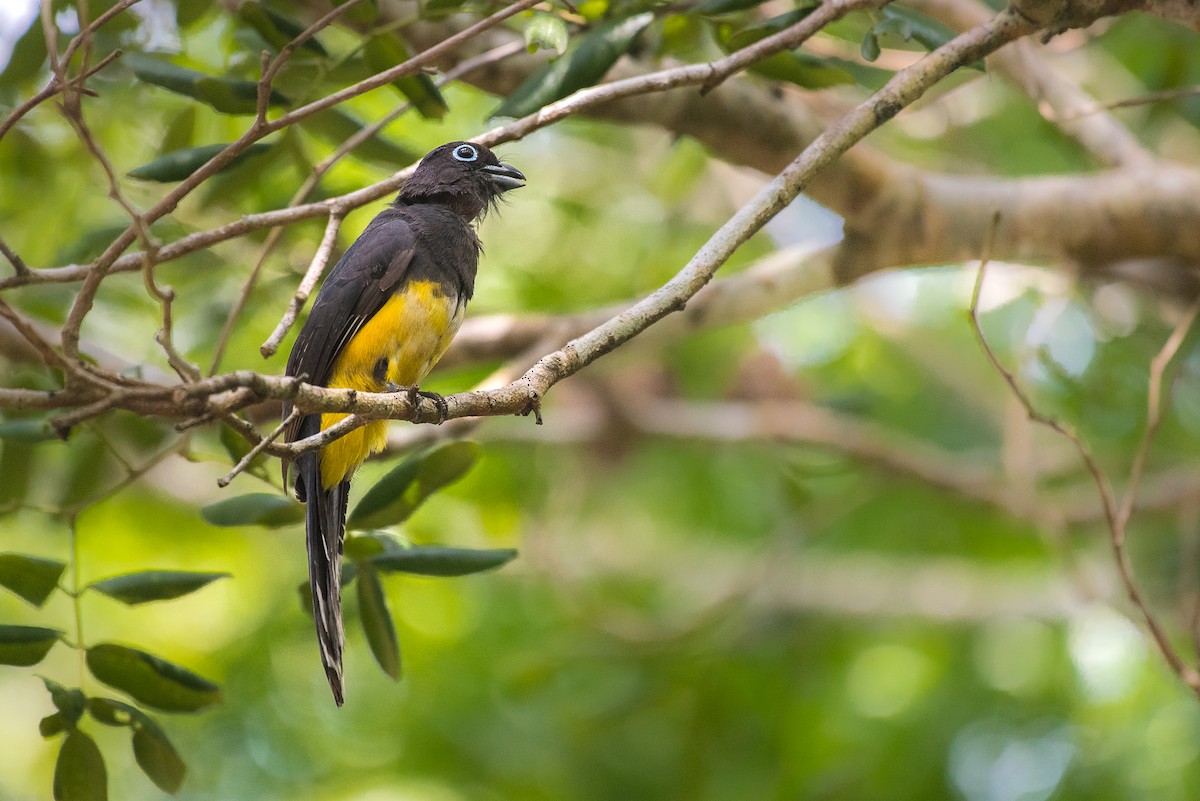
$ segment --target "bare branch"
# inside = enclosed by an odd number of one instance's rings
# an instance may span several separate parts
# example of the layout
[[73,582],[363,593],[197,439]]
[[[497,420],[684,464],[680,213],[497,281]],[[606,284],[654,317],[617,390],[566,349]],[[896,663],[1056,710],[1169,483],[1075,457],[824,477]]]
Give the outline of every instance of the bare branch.
[[8,260],[12,266],[17,277],[22,277],[27,276],[30,272],[29,268],[20,256],[0,237],[0,251]]
[[228,486],[237,475],[247,469],[250,465],[270,444],[276,440],[291,423],[301,415],[299,409],[292,409],[291,413],[287,415],[281,424],[268,436],[263,438],[248,451],[239,461],[231,471],[217,481],[219,487],[224,488]]
[[337,213],[333,213],[329,218],[323,238],[304,276],[280,322],[272,333],[259,349],[265,359],[273,354],[284,337],[290,329],[323,273],[331,255],[343,217]]
[[[1092,478],[1099,494],[1119,574],[1127,595],[1142,617],[1158,648],[1171,668],[1187,686],[1200,696],[1200,673],[1186,663],[1171,642],[1168,635],[1150,608],[1136,582],[1125,545],[1125,524],[1127,520],[1118,509],[1116,500],[1109,481],[1080,435],[1071,426],[1038,411],[1011,371],[1005,368],[989,345],[981,327],[978,308],[990,252],[990,240],[981,261],[969,309],[970,321],[977,340],[994,369],[1000,374],[1033,421],[1051,429],[1071,442]],[[1149,447],[1148,440],[1153,431],[1149,426],[1138,452]],[[1161,353],[1173,353],[1168,344]],[[1139,463],[1136,468],[1139,476],[1141,468]],[[993,225],[993,231],[998,223],[998,217]]]
[[[53,30],[53,19],[47,15],[51,5],[47,2],[43,2],[42,23],[45,36],[49,37],[47,49],[51,57],[51,78],[48,85],[19,106],[0,123],[0,140],[23,117],[41,103],[59,93],[69,83],[73,83],[82,89],[84,82],[121,55],[119,50],[112,52],[93,68],[87,69],[77,78],[69,80],[62,74],[57,61],[56,31],[50,32],[45,31],[48,24]],[[115,16],[140,0],[120,0],[88,25],[70,41],[64,53],[63,63],[68,65],[75,51],[83,41],[88,40],[95,31]]]

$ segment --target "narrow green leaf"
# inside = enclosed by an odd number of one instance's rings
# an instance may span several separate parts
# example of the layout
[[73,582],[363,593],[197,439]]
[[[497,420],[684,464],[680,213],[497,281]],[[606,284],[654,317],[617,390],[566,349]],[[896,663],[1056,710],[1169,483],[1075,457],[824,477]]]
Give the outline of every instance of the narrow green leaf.
[[[377,0],[368,0],[358,3],[343,13],[339,19],[345,25],[358,29],[365,29],[374,26],[378,20],[379,12]],[[332,6],[342,6],[347,0],[332,0]]]
[[866,33],[860,47],[860,53],[865,60],[872,63],[880,57],[881,53],[881,47],[873,29]]
[[466,0],[425,0],[422,7],[422,17],[425,19],[436,19],[456,12],[465,4]]
[[[422,116],[429,119],[441,119],[448,111],[448,105],[430,76],[419,72],[392,81],[392,86],[408,99]],[[410,58],[410,54],[402,39],[393,34],[384,34],[370,38],[364,45],[363,52],[367,64],[373,72],[377,73],[397,66]]]
[[898,6],[885,6],[881,11],[882,20],[871,29],[875,36],[895,35],[907,42],[915,42],[926,50],[931,51],[941,46],[954,37],[954,31],[932,18],[913,10]]
[[39,720],[39,732],[42,737],[47,739],[65,731],[68,727],[67,719],[60,710]]
[[[172,151],[152,161],[134,168],[128,172],[129,177],[141,180],[161,182],[174,182],[184,180],[228,146],[218,143]],[[260,142],[251,145],[218,171],[218,173],[233,169],[248,159],[262,154],[271,148],[271,144]]]
[[190,105],[175,116],[169,124],[160,146],[160,153],[165,154],[191,147],[194,141],[196,118],[196,105]]
[[230,573],[171,571],[143,571],[114,577],[91,583],[89,588],[128,605],[135,605],[148,602],[174,599],[191,593],[221,578],[228,577]]
[[303,505],[284,496],[266,493],[252,493],[235,497],[202,507],[200,511],[201,516],[210,524],[224,527],[258,525],[274,528],[282,527],[301,522],[305,519],[305,510]]
[[394,680],[399,680],[401,666],[399,646],[393,621],[385,594],[377,572],[369,562],[361,562],[359,571],[357,587],[360,621],[365,635],[373,655],[384,672]]
[[0,422],[0,440],[12,442],[22,442],[33,443],[55,439],[59,436],[49,425],[45,418],[20,418]]
[[[355,116],[337,106],[305,119],[300,123],[300,127],[315,134],[330,144],[339,145],[363,129],[366,125]],[[392,169],[414,163],[418,160],[419,154],[377,133],[363,142],[351,152],[356,158],[376,162]]]
[[187,771],[186,765],[162,729],[147,718],[143,718],[142,724],[135,728],[132,739],[133,752],[138,765],[149,779],[161,790],[170,794],[176,794],[181,787]]
[[466,575],[498,568],[517,556],[516,549],[468,549],[422,546],[384,554],[370,558],[369,563],[377,569],[386,572],[399,572],[431,576],[449,577]]
[[36,16],[33,16],[27,29],[16,41],[11,51],[8,62],[0,74],[0,87],[8,89],[16,89],[26,82],[37,77],[46,61],[47,53],[45,36]]
[[704,16],[715,16],[745,10],[763,4],[766,0],[706,0],[693,8],[691,12]]
[[388,552],[402,550],[405,546],[401,541],[386,532],[376,531],[361,533],[349,533],[344,541],[343,552],[347,559],[356,561],[370,558]]
[[380,528],[403,522],[429,497],[438,490],[462,477],[474,464],[480,452],[478,443],[467,441],[452,441],[439,444],[414,454],[388,473],[367,492],[355,507],[346,525],[353,529]]
[[107,774],[102,755],[92,738],[77,729],[70,731],[64,741],[57,760],[53,781],[53,796],[56,801],[107,801]]
[[177,0],[173,3],[175,10],[175,18],[177,26],[182,30],[190,27],[204,16],[205,12],[214,7],[210,0]]
[[59,579],[66,567],[65,563],[55,560],[14,553],[2,553],[0,557],[0,584],[33,605],[40,608],[57,586]]
[[534,112],[547,104],[563,98],[578,90],[595,84],[633,44],[637,37],[654,19],[653,13],[647,12],[624,19],[602,22],[580,38],[578,45],[564,55],[538,69],[516,88],[491,116],[521,117]]
[[821,58],[798,51],[776,53],[751,65],[749,69],[753,72],[768,78],[785,81],[807,89],[820,89],[838,85],[851,84],[855,82],[854,74],[836,58]]
[[42,680],[51,697],[52,702],[64,717],[64,723],[69,727],[74,727],[82,715],[86,705],[86,700],[81,690],[74,688],[69,689],[43,676]]
[[139,720],[144,717],[143,713],[135,707],[114,699],[99,697],[87,698],[87,710],[93,719],[102,724],[117,727],[131,727]]
[[807,2],[790,11],[755,23],[739,30],[728,36],[725,46],[730,50],[738,50],[769,36],[784,30],[798,23],[807,17],[818,7],[819,3]]
[[15,625],[0,625],[0,664],[24,667],[35,665],[44,658],[63,632],[53,629],[38,627]]
[[[201,101],[212,107],[216,111],[227,114],[253,114],[257,107],[257,83],[234,78],[211,76],[146,54],[129,54],[123,60],[140,80]],[[269,105],[287,105],[290,101],[279,92],[272,90],[268,99]]]
[[549,50],[558,55],[562,54],[567,49],[569,38],[568,30],[565,21],[560,17],[554,14],[536,12],[526,25],[524,31],[524,36],[527,50],[531,53],[541,50]]
[[218,685],[182,667],[142,651],[114,644],[99,644],[88,649],[86,655],[87,666],[96,679],[109,686],[126,693],[142,704],[168,712],[194,712],[220,702],[221,698]]
[[[248,0],[238,8],[238,16],[249,25],[270,45],[278,52],[305,30],[305,26],[253,0]],[[329,52],[314,38],[310,38],[301,47],[322,56],[327,56]]]

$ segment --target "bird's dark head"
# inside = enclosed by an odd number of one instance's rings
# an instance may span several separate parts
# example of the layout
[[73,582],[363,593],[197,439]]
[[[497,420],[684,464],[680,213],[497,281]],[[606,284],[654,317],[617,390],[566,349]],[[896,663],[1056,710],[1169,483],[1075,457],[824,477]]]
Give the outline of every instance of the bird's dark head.
[[478,144],[460,141],[443,145],[429,152],[422,160],[405,184],[396,200],[396,204],[436,203],[448,206],[465,218],[472,220],[480,216],[493,206],[504,192],[526,185],[524,175],[512,166],[503,163],[487,148]]

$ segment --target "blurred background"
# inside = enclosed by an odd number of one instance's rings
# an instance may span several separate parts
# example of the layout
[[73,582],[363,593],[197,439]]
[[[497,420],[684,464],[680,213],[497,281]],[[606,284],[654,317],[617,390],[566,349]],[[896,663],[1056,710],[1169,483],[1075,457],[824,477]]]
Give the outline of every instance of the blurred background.
[[[1067,440],[1033,423],[981,351],[967,315],[978,264],[945,263],[881,272],[837,288],[826,280],[745,322],[695,326],[635,340],[550,392],[540,428],[527,418],[489,419],[463,435],[482,443],[479,461],[464,478],[431,497],[396,533],[409,543],[520,550],[503,570],[455,579],[389,575],[384,582],[402,653],[403,677],[395,684],[376,667],[348,601],[347,706],[332,705],[296,587],[306,576],[302,526],[214,526],[199,510],[239,494],[282,493],[275,464],[218,489],[233,462],[215,427],[180,437],[170,422],[115,413],[79,427],[65,444],[10,427],[0,439],[0,549],[70,562],[74,585],[147,568],[231,573],[185,599],[128,608],[96,593],[53,595],[41,610],[0,591],[0,622],[66,629],[71,640],[128,642],[220,683],[224,703],[194,715],[155,715],[189,768],[180,799],[961,799],[968,801],[1191,799],[1200,794],[1200,705],[1154,647],[1120,585],[1096,485]],[[496,150],[529,178],[480,229],[486,249],[470,317],[572,316],[643,297],[667,280],[769,176],[719,158],[696,139],[654,126],[574,117]],[[984,333],[1039,409],[1077,429],[1120,492],[1145,428],[1149,363],[1185,312],[1191,296],[1078,273],[1065,263],[991,263],[979,305]],[[994,177],[1085,173],[1097,166],[1021,93],[989,73],[971,70],[875,134],[869,146],[925,170]],[[91,159],[51,101],[0,140],[0,235],[33,268],[91,260],[128,224]],[[1139,585],[1183,654],[1192,655],[1200,563],[1200,358],[1189,336],[1171,374],[1176,388],[1143,479],[1128,542]],[[325,229],[320,219],[286,227],[218,358],[221,331],[265,243],[258,231],[160,265],[157,280],[175,289],[175,345],[199,366],[281,373],[294,332],[270,361],[259,357]],[[249,122],[144,81],[120,61],[91,80],[88,121],[136,208],[154,205],[164,185],[125,176],[167,151],[235,140]],[[1052,58],[1079,83],[1127,96],[1197,84],[1200,60],[1195,34],[1161,20],[1128,15],[1055,40]],[[270,148],[208,182],[152,230],[165,241],[286,204],[340,137],[304,124],[268,140]],[[213,75],[255,76],[262,35],[222,5],[145,0],[113,25],[113,41]],[[37,668],[0,667],[0,799],[47,798],[60,743],[38,736],[38,720],[54,711],[40,677],[110,695],[83,671],[75,650],[58,645]],[[448,84],[441,118],[402,114],[373,140],[377,149],[338,160],[311,197],[331,197],[379,181],[435,145],[485,132],[499,98],[467,83]],[[134,271],[107,279],[82,334],[90,357],[139,377],[168,374],[154,337],[162,314]],[[840,242],[842,217],[803,196],[739,251],[719,276],[745,274],[776,258],[802,276]],[[897,36],[872,63],[856,52],[867,23],[846,19],[814,45],[854,78],[826,91],[786,86],[787,102],[846,105],[867,95],[871,72],[919,55],[920,44]],[[0,109],[7,113],[47,81],[33,2],[0,5]],[[1194,166],[1200,153],[1195,94],[1122,110],[1120,118],[1148,148]],[[161,798],[129,753],[128,732],[84,722],[105,757],[111,798]],[[78,285],[49,283],[6,291],[5,299],[50,331],[61,325]],[[7,335],[0,344],[5,386],[45,386],[50,374]],[[448,393],[473,387],[502,363],[461,358],[434,374],[426,388]],[[387,86],[343,104],[360,121],[380,120],[406,99]],[[337,243],[346,248],[385,200],[351,213]],[[281,77],[281,92],[332,91],[300,69]],[[333,27],[319,36],[330,53],[354,52],[356,33]],[[358,495],[395,465],[396,453],[362,468]],[[52,5],[64,35],[79,29],[74,4]],[[408,424],[395,422],[397,451],[413,437]]]

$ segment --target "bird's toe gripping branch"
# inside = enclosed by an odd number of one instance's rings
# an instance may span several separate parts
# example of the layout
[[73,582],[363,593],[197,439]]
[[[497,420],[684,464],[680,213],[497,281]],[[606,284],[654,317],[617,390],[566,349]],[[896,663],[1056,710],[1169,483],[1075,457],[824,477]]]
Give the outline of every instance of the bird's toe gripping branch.
[[444,424],[449,418],[448,404],[444,396],[435,392],[421,390],[418,385],[406,386],[388,382],[386,386],[386,391],[395,393],[404,392],[408,394],[409,400],[415,408],[419,406],[420,398],[430,399],[435,405],[438,411],[438,425]]

